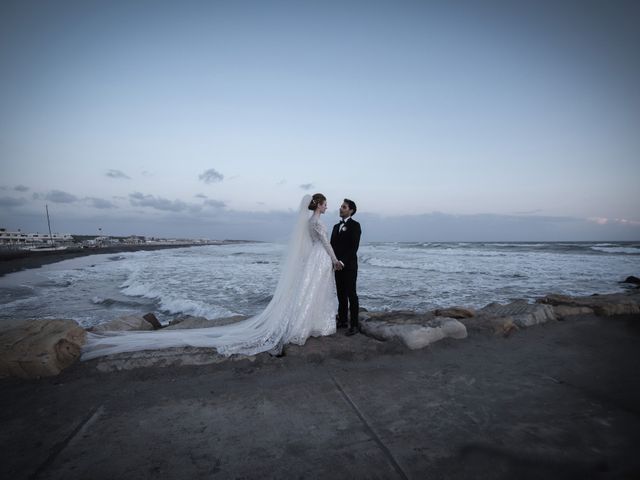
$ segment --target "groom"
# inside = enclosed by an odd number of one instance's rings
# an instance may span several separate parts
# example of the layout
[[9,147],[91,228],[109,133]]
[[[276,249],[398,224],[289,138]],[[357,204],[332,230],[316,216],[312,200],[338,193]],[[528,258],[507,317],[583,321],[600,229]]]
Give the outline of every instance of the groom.
[[350,313],[349,328],[345,335],[350,336],[358,332],[359,326],[359,304],[356,289],[356,284],[358,269],[357,253],[361,235],[361,228],[359,223],[352,218],[357,210],[356,204],[352,200],[344,199],[339,211],[341,221],[333,227],[330,243],[343,268],[335,271],[336,288],[339,305],[338,312],[338,327],[347,327],[347,314]]

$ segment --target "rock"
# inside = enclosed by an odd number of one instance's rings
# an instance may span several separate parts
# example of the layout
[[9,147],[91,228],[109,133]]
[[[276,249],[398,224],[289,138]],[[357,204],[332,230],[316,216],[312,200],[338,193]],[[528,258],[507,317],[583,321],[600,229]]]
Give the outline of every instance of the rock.
[[606,304],[598,305],[594,306],[593,309],[598,316],[610,317],[614,316],[625,315],[636,315],[640,314],[640,306],[636,303],[604,303]]
[[640,286],[640,278],[633,276],[628,276],[622,283],[626,283],[633,284],[639,286]]
[[187,329],[202,328],[206,328],[230,324],[249,318],[241,315],[236,315],[236,316],[220,318],[211,320],[204,317],[186,316],[181,317],[178,319],[171,322],[169,326],[164,328],[168,330]]
[[59,374],[61,370],[70,366],[80,357],[81,348],[85,341],[86,331],[73,320],[55,319],[46,320],[4,321],[0,324],[0,377],[9,376],[15,376],[25,378],[35,378],[43,376],[53,376]]
[[177,347],[158,350],[150,350],[122,353],[96,358],[96,370],[103,372],[129,370],[140,368],[153,367],[175,367],[189,365],[204,365],[213,364],[230,361],[247,360],[253,362],[258,357],[250,356],[234,355],[227,357],[218,354],[215,349],[211,348],[195,347]]
[[493,303],[485,307],[478,312],[478,315],[487,318],[510,317],[515,325],[519,327],[528,327],[552,320],[556,320],[555,312],[551,305],[541,304],[530,304],[524,300],[517,300],[517,301],[504,305]]
[[459,339],[466,338],[467,334],[465,326],[455,319],[439,317],[433,318],[429,315],[420,315],[413,312],[381,312],[377,314],[372,314],[365,318],[361,318],[360,327],[362,333],[375,339],[384,341],[393,340],[399,340],[410,349],[419,349],[444,338],[449,337]]
[[538,303],[550,304],[555,306],[558,305],[574,305],[574,298],[569,296],[556,294],[551,294],[537,300]]
[[110,331],[148,330],[153,330],[154,326],[142,317],[133,315],[128,316],[123,316],[102,324],[100,324],[89,329],[89,331],[96,332],[96,333]]
[[436,316],[453,318],[458,319],[466,318],[470,318],[475,316],[475,310],[462,307],[449,307],[451,308],[439,309],[435,310],[434,313]]
[[590,307],[580,306],[575,306],[559,305],[557,306],[553,306],[554,313],[558,319],[562,320],[568,317],[578,315],[583,315],[592,314],[595,312]]
[[596,315],[607,317],[622,315],[635,315],[640,314],[640,296],[636,292],[630,293],[595,295],[584,297],[574,297],[552,294],[539,299],[538,302],[542,304],[552,305],[555,307],[561,306],[576,307],[585,307],[591,309]]
[[156,316],[152,313],[146,313],[142,318],[151,324],[154,330],[156,330],[162,328],[162,326]]
[[366,321],[370,320],[381,321],[399,324],[414,324],[423,323],[436,318],[434,314],[430,312],[419,314],[411,310],[398,310],[396,311],[368,312],[361,312],[359,318]]
[[489,331],[497,335],[501,335],[507,337],[519,329],[514,322],[513,317],[509,316],[498,317],[484,316],[473,317],[475,318],[461,319],[461,321],[468,330]]

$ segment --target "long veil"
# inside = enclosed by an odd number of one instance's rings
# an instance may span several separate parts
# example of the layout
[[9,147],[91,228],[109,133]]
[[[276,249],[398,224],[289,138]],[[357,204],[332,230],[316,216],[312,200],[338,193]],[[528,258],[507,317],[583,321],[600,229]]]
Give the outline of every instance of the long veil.
[[253,355],[264,351],[279,354],[287,340],[288,329],[299,313],[303,298],[299,288],[311,245],[308,223],[311,212],[307,209],[312,196],[306,194],[300,203],[294,227],[282,262],[281,273],[273,297],[263,312],[255,316],[234,324],[205,328],[177,330],[162,330],[147,332],[105,332],[99,334],[88,332],[81,359],[86,360],[107,355],[144,350],[153,350],[186,346],[215,348],[219,354],[227,356],[234,354]]

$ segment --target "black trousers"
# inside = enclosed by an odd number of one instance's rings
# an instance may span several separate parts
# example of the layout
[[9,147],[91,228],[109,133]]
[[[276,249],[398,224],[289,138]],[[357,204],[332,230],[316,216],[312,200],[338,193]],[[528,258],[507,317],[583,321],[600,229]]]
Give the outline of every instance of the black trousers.
[[339,304],[338,309],[339,324],[346,324],[349,312],[350,316],[349,328],[358,328],[359,324],[359,300],[356,292],[357,270],[341,270],[335,272],[337,295]]

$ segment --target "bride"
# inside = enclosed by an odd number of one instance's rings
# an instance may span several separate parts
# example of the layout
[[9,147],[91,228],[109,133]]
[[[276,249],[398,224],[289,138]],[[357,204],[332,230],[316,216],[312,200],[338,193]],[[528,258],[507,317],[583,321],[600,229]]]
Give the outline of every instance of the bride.
[[330,335],[336,332],[335,316],[337,307],[333,269],[339,269],[343,266],[337,259],[327,238],[326,228],[319,218],[327,209],[325,196],[318,193],[312,196],[307,195],[302,199],[295,227],[285,257],[280,277],[272,299],[263,312],[255,316],[234,324],[206,328],[177,330],[162,330],[150,332],[107,332],[99,334],[88,332],[81,359],[85,360],[118,353],[189,346],[215,348],[219,354],[226,356],[235,354],[252,355],[266,351],[275,355],[281,354],[286,343],[303,345],[310,336]]

